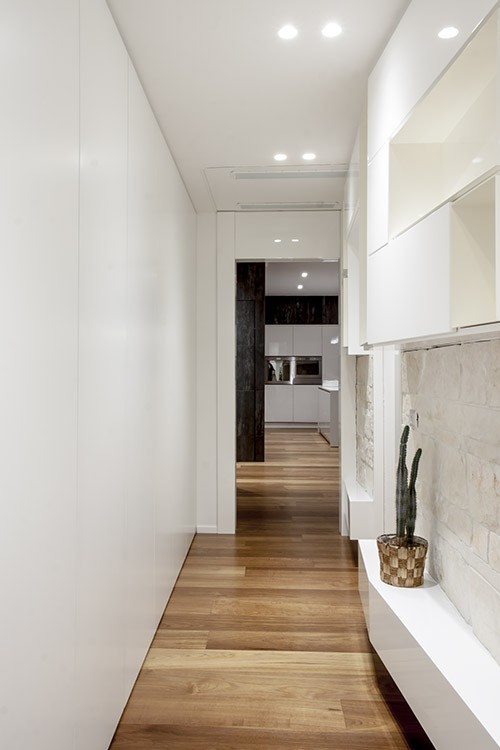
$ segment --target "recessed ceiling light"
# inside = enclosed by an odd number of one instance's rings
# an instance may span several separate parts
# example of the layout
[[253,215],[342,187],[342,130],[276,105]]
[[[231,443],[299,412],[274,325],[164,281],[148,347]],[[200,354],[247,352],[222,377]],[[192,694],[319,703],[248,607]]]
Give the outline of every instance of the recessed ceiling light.
[[299,290],[303,289],[303,285],[301,284],[300,283],[297,287],[298,291]]
[[275,239],[274,241],[275,243],[279,243],[283,240],[279,239]]
[[308,274],[307,272],[302,272],[301,276],[303,277],[301,278],[305,278],[309,275]]
[[298,32],[297,28],[291,25],[287,24],[281,28],[278,32],[279,38],[287,40],[293,39],[297,36]]
[[315,154],[311,152],[307,152],[309,153],[304,153],[302,156],[303,159],[308,161],[313,160],[316,158],[316,154]]
[[450,39],[455,37],[459,34],[459,30],[455,27],[449,26],[451,27],[446,27],[441,30],[438,34],[438,37],[442,39]]
[[295,239],[290,240],[295,243],[299,242],[299,239],[297,238],[293,238]]
[[282,153],[279,153],[274,155],[274,159],[277,161],[284,161],[287,159],[287,155]]
[[333,38],[339,36],[342,32],[342,27],[338,24],[334,22],[330,22],[322,28],[322,35],[328,38]]

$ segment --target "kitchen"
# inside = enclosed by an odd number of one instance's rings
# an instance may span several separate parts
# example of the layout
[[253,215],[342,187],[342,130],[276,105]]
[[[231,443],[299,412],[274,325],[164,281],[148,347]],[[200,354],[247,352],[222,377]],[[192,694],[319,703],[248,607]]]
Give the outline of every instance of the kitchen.
[[339,277],[339,262],[309,261],[294,262],[238,263],[237,308],[237,461],[264,460],[265,431],[274,428],[318,430],[331,446],[338,446],[338,405],[340,370],[338,309]]

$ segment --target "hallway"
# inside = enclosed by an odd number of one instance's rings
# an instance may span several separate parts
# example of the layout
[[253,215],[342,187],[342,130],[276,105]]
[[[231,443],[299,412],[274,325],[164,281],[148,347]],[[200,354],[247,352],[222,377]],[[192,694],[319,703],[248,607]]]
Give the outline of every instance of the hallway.
[[330,448],[315,430],[266,430],[266,463],[238,465],[238,528],[236,536],[197,535],[192,546],[114,738],[110,750],[334,750],[433,750],[431,745],[368,642],[358,591],[355,544],[338,535],[339,450]]

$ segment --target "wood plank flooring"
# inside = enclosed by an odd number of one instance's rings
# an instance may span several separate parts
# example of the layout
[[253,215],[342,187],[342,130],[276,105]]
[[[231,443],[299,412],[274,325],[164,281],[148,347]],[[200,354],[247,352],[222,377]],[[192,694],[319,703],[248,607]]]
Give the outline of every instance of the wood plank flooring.
[[357,545],[338,535],[339,454],[313,430],[266,430],[266,463],[238,465],[238,530],[236,536],[197,535],[192,546],[113,741],[110,750],[374,750],[432,750],[432,746],[368,642],[357,586]]

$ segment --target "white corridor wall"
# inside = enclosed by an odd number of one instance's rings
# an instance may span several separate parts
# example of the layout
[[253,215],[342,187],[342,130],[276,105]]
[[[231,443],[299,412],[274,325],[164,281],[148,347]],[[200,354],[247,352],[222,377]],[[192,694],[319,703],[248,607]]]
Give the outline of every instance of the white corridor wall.
[[0,545],[2,619],[0,625],[0,746],[14,750],[106,750],[189,545],[195,528],[196,296],[196,215],[104,0],[9,0],[2,4],[1,55],[2,142],[0,152]]

